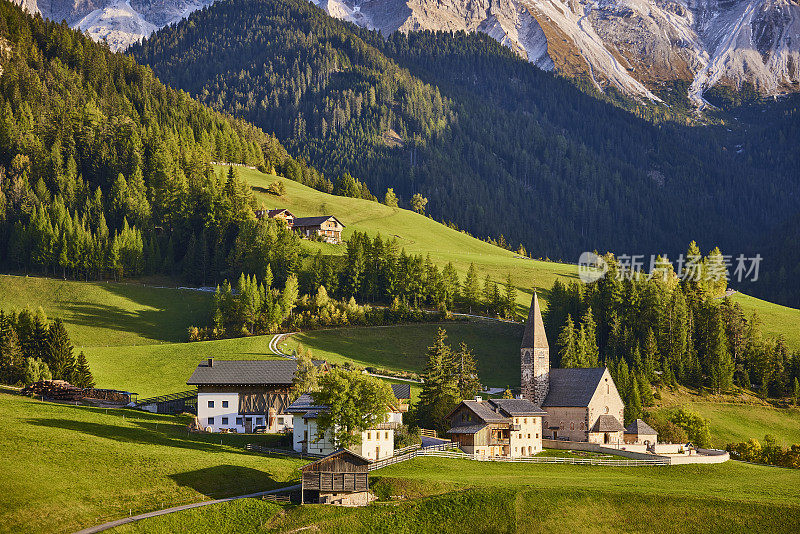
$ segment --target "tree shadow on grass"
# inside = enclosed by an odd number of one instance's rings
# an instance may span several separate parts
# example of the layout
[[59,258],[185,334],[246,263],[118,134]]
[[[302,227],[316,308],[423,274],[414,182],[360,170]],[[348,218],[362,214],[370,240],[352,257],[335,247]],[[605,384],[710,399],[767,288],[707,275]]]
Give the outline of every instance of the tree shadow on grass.
[[[128,427],[119,425],[51,418],[37,418],[24,421],[32,425],[73,431],[101,438],[114,440],[123,443],[153,445],[188,449],[206,452],[227,452],[237,454],[251,455],[256,454],[237,447],[242,447],[246,438],[237,436],[229,438],[219,434],[189,434],[182,425],[166,423],[144,422],[133,421],[134,426]],[[220,438],[225,448],[223,449],[219,442]]]
[[171,475],[168,476],[180,486],[192,488],[199,493],[214,499],[269,490],[284,485],[274,479],[266,472],[256,469],[232,465],[219,465]]

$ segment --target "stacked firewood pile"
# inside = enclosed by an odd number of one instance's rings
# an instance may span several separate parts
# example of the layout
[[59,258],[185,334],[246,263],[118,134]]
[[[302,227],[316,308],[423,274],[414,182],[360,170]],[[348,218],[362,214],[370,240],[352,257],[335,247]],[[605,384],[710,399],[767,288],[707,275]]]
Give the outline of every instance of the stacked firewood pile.
[[54,400],[69,401],[80,401],[84,396],[84,390],[65,381],[61,380],[45,380],[36,382],[22,390],[23,394],[43,397]]
[[94,399],[115,403],[127,404],[131,402],[130,394],[126,392],[115,390],[91,388],[84,390],[84,397]]

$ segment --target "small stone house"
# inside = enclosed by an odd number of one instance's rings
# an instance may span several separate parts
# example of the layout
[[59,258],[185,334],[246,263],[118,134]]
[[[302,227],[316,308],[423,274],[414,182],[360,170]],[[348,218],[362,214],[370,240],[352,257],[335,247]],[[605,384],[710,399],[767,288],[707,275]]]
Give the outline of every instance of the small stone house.
[[[361,433],[361,442],[348,450],[371,461],[375,461],[390,457],[394,454],[394,432],[402,423],[402,414],[408,410],[408,403],[410,395],[410,386],[402,384],[392,384],[392,390],[395,396],[396,402],[388,407],[386,421],[366,430]],[[294,416],[293,437],[293,449],[298,452],[323,455],[332,454],[336,449],[328,433],[319,440],[317,421],[320,415],[326,411],[329,407],[315,404],[310,394],[304,394],[298,397],[285,411]]]
[[644,444],[650,446],[657,444],[657,431],[651,427],[641,419],[637,419],[624,429],[624,442],[630,444]]
[[293,224],[293,228],[300,232],[303,236],[308,238],[316,236],[320,236],[325,242],[336,244],[341,243],[341,235],[345,225],[340,222],[335,216],[329,215],[323,216],[294,218]]
[[301,502],[350,506],[357,506],[369,504],[374,499],[369,492],[368,472],[370,461],[366,458],[345,449],[340,449],[325,457],[301,467]]
[[542,417],[547,414],[527,399],[493,399],[483,400],[480,396],[474,399],[462,401],[447,417],[452,427],[447,432],[465,453],[489,457],[494,456],[514,458],[534,455],[542,451]]
[[[279,360],[216,360],[209,358],[197,366],[186,385],[197,386],[197,416],[201,428],[215,432],[222,431],[244,433],[250,433],[257,429],[269,432],[279,432],[292,428],[293,418],[286,410],[289,405],[289,396],[297,366],[296,361],[283,359]],[[325,361],[315,361],[316,366],[325,366]]]

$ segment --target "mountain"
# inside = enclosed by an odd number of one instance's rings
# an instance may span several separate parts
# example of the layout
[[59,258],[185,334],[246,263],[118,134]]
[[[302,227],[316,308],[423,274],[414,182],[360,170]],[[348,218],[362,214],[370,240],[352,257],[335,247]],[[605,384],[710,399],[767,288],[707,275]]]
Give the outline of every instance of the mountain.
[[800,4],[790,0],[376,0],[313,0],[330,15],[387,34],[395,31],[442,30],[486,33],[541,68],[554,69],[563,74],[586,77],[598,88],[610,87],[639,99],[660,100],[659,96],[680,86],[695,106],[702,108],[708,104],[703,97],[705,91],[717,85],[739,89],[748,84],[767,96],[800,89]]
[[121,51],[160,28],[186,18],[190,13],[212,2],[214,0],[12,0],[31,14],[38,13],[45,17],[55,21],[65,20],[71,27],[86,32],[96,41],[106,41],[112,51]]
[[778,125],[797,118],[784,112],[793,98],[763,106],[725,127],[683,127],[668,121],[655,125],[585,93],[566,80],[536,68],[484,34],[397,32],[388,37],[338,21],[304,0],[221,0],[174,26],[159,31],[129,52],[170,85],[186,90],[205,104],[237,115],[274,132],[292,153],[299,154],[334,181],[349,172],[380,197],[391,186],[406,204],[417,191],[428,197],[430,215],[481,236],[503,236],[516,247],[520,242],[537,257],[575,259],[584,250],[613,250],[621,254],[680,253],[693,238],[708,250],[716,244],[731,255],[756,243],[762,233],[795,214],[800,178],[794,165],[797,141]]

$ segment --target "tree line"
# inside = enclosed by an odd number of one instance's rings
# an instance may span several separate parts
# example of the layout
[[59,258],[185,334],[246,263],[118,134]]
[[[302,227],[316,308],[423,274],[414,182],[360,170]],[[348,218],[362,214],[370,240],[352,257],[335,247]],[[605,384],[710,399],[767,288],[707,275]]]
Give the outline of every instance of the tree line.
[[21,383],[27,386],[37,381],[54,379],[67,381],[76,386],[83,388],[94,388],[94,380],[83,350],[76,356],[64,324],[61,319],[49,321],[42,309],[38,308],[35,313],[27,308],[18,313],[14,312],[7,313],[0,309],[0,382],[13,385]]
[[[605,276],[589,284],[556,282],[551,290],[544,319],[549,338],[556,339],[555,362],[561,366],[588,367],[602,362],[609,367],[627,406],[634,406],[634,412],[652,398],[651,383],[670,386],[681,384],[718,393],[730,391],[736,386],[754,390],[764,397],[784,397],[790,394],[793,382],[800,374],[800,354],[790,352],[782,336],[774,339],[766,338],[761,331],[761,322],[756,313],[747,318],[740,304],[725,294],[726,278],[711,279],[702,273],[715,272],[722,259],[719,249],[714,249],[700,261],[701,276],[680,279],[670,266],[651,274],[625,272],[625,268],[610,253],[604,257],[610,269]],[[686,256],[701,257],[698,246],[693,241]]]

